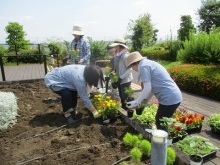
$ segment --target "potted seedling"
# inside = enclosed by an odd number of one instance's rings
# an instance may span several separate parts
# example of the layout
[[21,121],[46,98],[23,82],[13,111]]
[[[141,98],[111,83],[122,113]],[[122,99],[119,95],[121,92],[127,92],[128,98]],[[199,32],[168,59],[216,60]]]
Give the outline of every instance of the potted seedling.
[[[134,93],[133,89],[131,87],[130,85],[130,87],[126,87],[125,90],[125,94],[129,95],[128,96],[127,100],[125,101],[127,102],[135,100],[134,99],[133,95]],[[129,117],[133,117],[134,110],[132,109],[128,109],[127,112],[127,116]]]
[[115,89],[118,87],[118,79],[119,79],[116,73],[117,72],[111,72],[109,76],[111,81],[111,84],[114,90]]
[[193,164],[194,163],[193,160],[198,164],[194,164],[195,165],[200,165],[201,163],[202,162],[200,157],[202,157],[203,161],[204,161],[211,158],[212,157],[214,157],[216,153],[219,148],[217,147],[213,144],[209,142],[209,140],[201,136],[197,135],[189,135],[182,140],[181,140],[176,143],[173,144],[183,152],[188,155],[189,155],[190,159],[192,159]]
[[220,134],[220,113],[218,114],[212,114],[207,120],[208,125],[211,127],[211,130],[213,133]]
[[136,113],[137,115],[141,115],[143,111],[148,104],[147,100],[145,99],[140,103],[142,104],[138,105],[138,107],[136,109]]
[[[159,120],[162,121],[161,126],[165,126],[167,128],[168,136],[168,140],[169,138],[168,142],[173,143],[178,141],[181,140],[187,136],[186,129],[186,127],[184,123],[181,123],[177,121],[175,120],[177,119],[164,117],[163,118]],[[169,143],[168,144],[169,146]]]
[[74,56],[75,64],[78,64],[78,57],[79,49],[72,49],[71,51],[73,58]]

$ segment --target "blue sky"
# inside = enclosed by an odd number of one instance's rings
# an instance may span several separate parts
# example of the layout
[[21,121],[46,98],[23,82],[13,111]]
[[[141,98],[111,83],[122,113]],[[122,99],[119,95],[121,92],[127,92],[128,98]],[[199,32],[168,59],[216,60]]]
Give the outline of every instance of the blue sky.
[[180,19],[182,15],[191,15],[195,27],[198,23],[198,17],[195,12],[201,7],[201,0],[113,0],[109,1],[105,0],[37,0],[0,0],[0,43],[4,42],[7,35],[5,29],[9,22],[17,22],[22,25],[24,30],[27,34],[26,39],[28,39],[35,43],[39,43],[55,37],[70,41],[73,37],[71,33],[73,25],[79,24],[83,26],[86,36],[92,37],[95,40],[113,40],[117,37],[124,37],[127,32],[128,23],[132,20],[136,20],[141,15],[148,13],[151,15],[152,22],[155,28],[159,29],[158,35],[158,39],[164,39],[171,35],[176,36],[180,25]]

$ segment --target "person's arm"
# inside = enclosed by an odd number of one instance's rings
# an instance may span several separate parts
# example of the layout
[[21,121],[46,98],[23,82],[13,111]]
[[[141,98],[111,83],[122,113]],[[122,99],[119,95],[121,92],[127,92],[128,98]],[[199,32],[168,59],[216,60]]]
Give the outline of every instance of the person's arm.
[[140,103],[141,105],[141,102],[145,99],[151,99],[151,98],[153,95],[151,91],[152,89],[151,84],[150,82],[147,82],[143,83],[143,85],[144,87],[137,99],[133,101],[127,103],[128,108],[132,108],[137,107]]

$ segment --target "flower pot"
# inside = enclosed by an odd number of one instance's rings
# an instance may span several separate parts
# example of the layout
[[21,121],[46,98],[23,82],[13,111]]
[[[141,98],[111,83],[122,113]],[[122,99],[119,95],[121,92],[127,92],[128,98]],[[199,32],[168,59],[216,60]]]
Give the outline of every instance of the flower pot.
[[201,156],[195,155],[191,155],[190,158],[190,165],[201,165],[203,161],[203,158]]
[[190,134],[196,133],[200,133],[202,128],[202,124],[200,127],[191,128],[186,130],[187,133]]
[[128,109],[127,112],[127,117],[131,118],[132,116],[133,118],[133,112],[135,112],[131,109]]
[[217,135],[220,135],[220,130],[219,130],[212,126],[210,126],[211,128],[211,132]]
[[110,79],[110,77],[106,76],[105,79],[105,81],[109,81]]
[[183,140],[188,134],[186,131],[182,136],[183,137],[173,137],[173,139],[172,143],[175,143],[179,141],[179,140]]
[[167,138],[167,146],[170,146],[172,143],[173,142],[173,138]]
[[117,82],[113,82],[115,83],[111,83],[113,89],[116,89],[118,86]]
[[141,115],[145,107],[140,107],[136,109],[136,113],[137,115]]

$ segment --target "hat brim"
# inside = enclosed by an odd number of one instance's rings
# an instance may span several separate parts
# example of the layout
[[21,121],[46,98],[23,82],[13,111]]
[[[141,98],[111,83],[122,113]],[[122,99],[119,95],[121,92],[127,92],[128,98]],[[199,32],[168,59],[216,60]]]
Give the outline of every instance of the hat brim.
[[130,68],[133,63],[138,62],[144,59],[146,59],[146,57],[142,57],[138,58],[133,61],[129,64],[128,64],[127,68]]
[[129,48],[125,45],[120,43],[114,43],[108,46],[113,47],[120,45],[126,48],[126,49]]
[[80,31],[72,31],[72,34],[75,35],[84,35],[84,32]]

